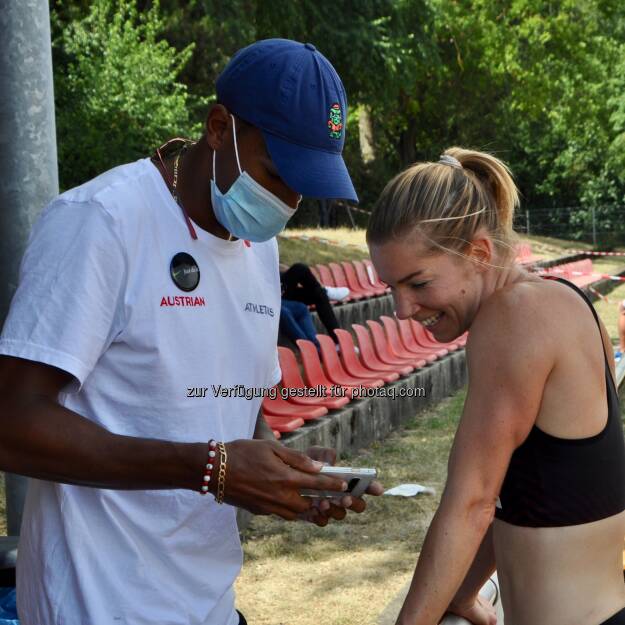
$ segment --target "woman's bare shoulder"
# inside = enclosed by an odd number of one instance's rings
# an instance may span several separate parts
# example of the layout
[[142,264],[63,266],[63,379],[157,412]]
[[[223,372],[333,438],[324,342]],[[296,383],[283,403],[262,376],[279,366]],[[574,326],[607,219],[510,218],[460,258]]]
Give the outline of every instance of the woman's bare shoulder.
[[502,342],[506,349],[513,349],[529,343],[539,345],[546,349],[555,342],[560,342],[565,335],[572,330],[575,320],[587,305],[579,295],[566,285],[550,280],[528,280],[514,283],[497,290],[483,302],[471,328],[469,338],[470,344],[486,342],[493,348],[497,348],[496,341]]

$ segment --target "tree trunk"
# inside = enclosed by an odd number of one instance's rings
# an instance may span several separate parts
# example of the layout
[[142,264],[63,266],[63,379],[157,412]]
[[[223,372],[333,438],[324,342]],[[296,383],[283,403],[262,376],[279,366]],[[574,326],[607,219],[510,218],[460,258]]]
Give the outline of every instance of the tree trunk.
[[402,168],[404,168],[416,161],[416,146],[417,124],[415,118],[407,117],[407,126],[400,134],[398,145],[399,155]]
[[360,107],[359,114],[359,136],[360,150],[363,163],[368,164],[375,160],[375,151],[373,137],[373,128],[370,107],[364,105]]

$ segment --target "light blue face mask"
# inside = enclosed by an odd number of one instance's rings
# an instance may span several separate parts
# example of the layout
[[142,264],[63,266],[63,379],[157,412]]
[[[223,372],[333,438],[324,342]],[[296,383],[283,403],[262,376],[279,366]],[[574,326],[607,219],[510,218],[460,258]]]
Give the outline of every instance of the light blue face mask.
[[213,177],[211,181],[211,197],[213,210],[219,223],[235,237],[255,242],[267,241],[283,230],[286,224],[296,211],[258,183],[246,172],[241,170],[237,145],[235,120],[232,115],[235,153],[240,175],[225,194],[220,191],[216,183],[216,154],[213,150]]

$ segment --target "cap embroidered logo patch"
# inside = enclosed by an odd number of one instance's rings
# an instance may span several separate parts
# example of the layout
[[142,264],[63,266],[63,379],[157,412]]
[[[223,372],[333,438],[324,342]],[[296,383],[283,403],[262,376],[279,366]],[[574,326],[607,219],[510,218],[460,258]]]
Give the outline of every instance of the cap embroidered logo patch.
[[200,270],[194,258],[188,253],[181,252],[174,255],[170,264],[170,275],[175,285],[183,291],[188,292],[193,290],[198,286],[200,279]]
[[329,114],[329,118],[328,123],[329,133],[330,137],[336,139],[340,139],[343,127],[342,118],[342,112],[339,103],[334,103],[331,108]]

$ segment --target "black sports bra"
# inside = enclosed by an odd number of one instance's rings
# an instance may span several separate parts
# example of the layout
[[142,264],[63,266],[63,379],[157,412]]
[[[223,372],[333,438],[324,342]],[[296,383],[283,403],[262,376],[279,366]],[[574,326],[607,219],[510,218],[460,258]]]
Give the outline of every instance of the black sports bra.
[[[535,425],[526,439],[513,453],[501,490],[495,513],[496,518],[514,525],[530,527],[558,527],[589,523],[615,515],[625,510],[625,442],[621,420],[618,393],[611,374],[604,349],[605,373],[608,404],[608,417],[606,427],[595,436],[581,439],[562,439],[546,433]],[[599,320],[593,305],[579,288],[565,280],[557,279],[579,293],[589,305],[599,328]]]

